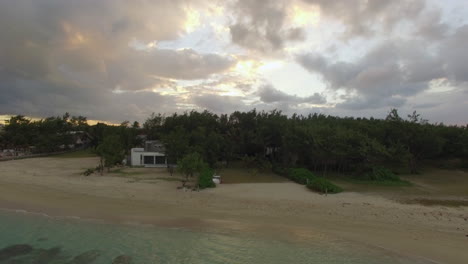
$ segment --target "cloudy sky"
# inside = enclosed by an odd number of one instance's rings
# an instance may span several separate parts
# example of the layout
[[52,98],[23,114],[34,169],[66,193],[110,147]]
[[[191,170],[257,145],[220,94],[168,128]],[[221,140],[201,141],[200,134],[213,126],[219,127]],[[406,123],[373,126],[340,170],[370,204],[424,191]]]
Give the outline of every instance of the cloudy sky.
[[167,113],[206,109],[218,113],[255,109],[264,110],[279,109],[286,113],[320,113],[344,116],[384,117],[391,108],[398,108],[403,115],[416,110],[431,121],[458,124],[468,124],[468,0],[352,0],[340,1],[318,0],[234,0],[230,1],[200,0],[0,0],[0,114],[22,114],[37,117],[69,113],[84,115],[89,118],[117,122],[125,120],[144,120],[153,112]]

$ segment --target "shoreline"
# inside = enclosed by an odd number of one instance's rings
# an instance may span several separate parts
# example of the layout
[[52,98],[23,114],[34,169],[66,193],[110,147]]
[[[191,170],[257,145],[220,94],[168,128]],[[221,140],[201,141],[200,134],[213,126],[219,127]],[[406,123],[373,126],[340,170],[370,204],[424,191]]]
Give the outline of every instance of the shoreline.
[[[341,239],[373,247],[379,247],[399,255],[429,260],[433,263],[464,263],[468,257],[466,246],[468,239],[468,207],[451,208],[440,206],[429,207],[416,204],[404,204],[373,194],[345,192],[337,195],[318,195],[295,183],[272,183],[228,184],[199,192],[185,192],[176,189],[177,183],[172,181],[142,182],[131,182],[125,177],[95,176],[80,176],[79,172],[87,163],[94,164],[94,158],[79,159],[81,163],[57,171],[56,166],[71,162],[50,158],[4,162],[0,164],[3,173],[0,177],[0,207],[12,210],[22,210],[54,217],[63,217],[80,221],[94,220],[105,223],[174,228],[223,234],[238,234],[247,233],[269,238],[297,242],[319,239]],[[166,171],[144,170],[154,176]]]
[[[442,263],[422,256],[402,254],[402,253],[383,246],[366,243],[356,243],[352,241],[334,238],[320,239],[320,242],[316,241],[318,237],[315,237],[316,240],[312,241],[312,244],[319,243],[326,248],[330,245],[337,243],[340,245],[340,250],[347,247],[343,247],[343,243],[349,244],[354,248],[360,252],[362,250],[369,251],[369,254],[381,254],[392,258],[396,260],[405,261],[401,263],[417,263],[438,264]],[[72,223],[79,224],[84,223],[94,225],[108,225],[110,223],[102,219],[85,219],[74,216],[53,216],[37,212],[31,212],[21,209],[10,209],[0,208],[0,217],[4,213],[8,215],[31,217],[46,218],[55,221],[71,221]],[[169,228],[151,224],[129,223],[111,223],[113,225],[118,228],[120,226],[127,228],[150,229],[150,230],[159,229],[164,229]],[[183,232],[187,232],[206,233],[214,235],[220,235],[229,236],[233,235],[232,233],[220,232],[220,230],[200,230],[184,227],[169,227],[170,230],[179,230]],[[279,239],[277,237],[273,238],[278,242],[283,243],[294,244],[300,247],[310,247],[311,245],[307,244],[308,241],[301,241],[285,239]],[[240,233],[236,233],[234,237],[241,238],[250,239],[252,238],[251,234]],[[259,241],[264,241],[272,238],[256,235],[253,239],[259,239]]]
[[[81,222],[93,224],[101,224],[105,225],[110,224],[119,226],[143,228],[164,228],[175,229],[185,231],[210,233],[224,235],[231,235],[231,232],[222,232],[227,230],[217,229],[206,230],[185,226],[163,226],[159,224],[147,224],[136,222],[110,222],[104,219],[90,218],[82,218],[78,216],[62,216],[56,215],[56,216],[41,212],[34,212],[21,209],[0,208],[0,212],[5,212],[8,214],[22,215],[36,217],[47,218],[59,221],[66,221]],[[438,264],[443,263],[423,256],[408,254],[403,254],[393,249],[382,246],[363,242],[359,242],[359,246],[363,247],[389,255],[407,260],[421,261],[430,264]],[[283,237],[279,241],[297,243],[300,245],[305,241],[290,240]],[[212,220],[211,224],[215,224],[217,222]],[[275,239],[279,238],[277,235]],[[266,237],[260,237],[264,239]],[[333,238],[335,241],[337,238]]]
[[[350,219],[327,218],[322,215],[315,215],[315,217],[298,217],[285,224],[282,216],[242,216],[230,215],[203,210],[198,212],[184,210],[183,214],[171,212],[166,216],[143,212],[148,209],[146,201],[136,201],[140,207],[121,201],[122,205],[103,213],[96,215],[79,209],[71,208],[67,209],[60,205],[47,208],[43,203],[41,207],[36,203],[32,204],[27,202],[6,203],[1,195],[0,206],[4,209],[15,211],[21,210],[27,214],[33,214],[58,219],[69,219],[75,221],[88,221],[103,224],[111,223],[112,224],[134,226],[183,229],[202,232],[211,232],[228,235],[234,233],[252,232],[263,237],[299,242],[317,238],[322,239],[326,237],[356,242],[367,247],[380,248],[403,257],[424,259],[430,263],[463,263],[468,255],[463,249],[463,244],[466,240],[453,230],[449,231],[444,227],[435,229],[422,225],[407,223],[396,226],[380,222],[372,222],[346,221]],[[107,207],[109,202],[115,202],[122,199],[99,197],[92,197],[93,203],[100,203],[99,207]],[[51,189],[36,186],[32,189],[43,189],[44,193],[51,193]],[[128,216],[121,216],[121,210],[134,213]],[[70,193],[68,197],[76,195],[82,197],[82,194]],[[28,187],[20,186],[21,191],[27,191]],[[418,246],[417,241],[424,241],[423,245]],[[160,208],[166,206],[157,204],[153,206]],[[442,253],[441,246],[447,251]],[[55,191],[59,196],[64,194]],[[444,243],[433,243],[438,240]],[[37,198],[42,197],[37,192]],[[270,230],[275,230],[273,235]],[[11,184],[8,188],[13,189]]]

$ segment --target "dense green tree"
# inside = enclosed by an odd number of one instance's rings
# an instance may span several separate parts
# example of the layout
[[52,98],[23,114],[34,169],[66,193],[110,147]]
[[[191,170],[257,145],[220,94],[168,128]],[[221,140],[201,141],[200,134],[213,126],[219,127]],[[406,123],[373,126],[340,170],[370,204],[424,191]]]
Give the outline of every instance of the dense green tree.
[[163,136],[162,141],[164,142],[166,150],[166,154],[168,158],[168,162],[171,164],[177,163],[177,160],[183,157],[187,153],[189,145],[189,136],[187,132],[181,127],[177,127],[166,135]]
[[179,172],[185,175],[187,180],[192,177],[201,172],[202,169],[206,167],[206,165],[199,154],[195,152],[196,153],[192,153],[188,154],[182,158],[177,162],[177,168]]
[[96,152],[100,157],[100,164],[101,176],[103,171],[103,167],[106,167],[109,171],[111,167],[115,166],[116,164],[121,163],[125,156],[125,149],[123,143],[122,145],[122,140],[119,136],[115,135],[111,135],[104,138],[103,142],[96,148]]
[[386,119],[346,117],[342,118],[320,114],[298,115],[287,116],[279,111],[259,111],[255,110],[219,115],[206,111],[201,112],[193,111],[169,115],[153,114],[141,126],[135,121],[132,126],[128,121],[116,126],[100,123],[88,126],[86,117],[65,115],[33,121],[23,116],[13,116],[6,124],[0,136],[0,147],[5,148],[24,148],[34,146],[37,152],[49,152],[65,148],[72,143],[71,135],[76,131],[82,131],[90,140],[90,147],[96,147],[103,144],[107,137],[117,136],[122,147],[126,151],[135,146],[141,145],[145,134],[148,139],[156,139],[164,142],[169,163],[176,164],[189,153],[195,152],[213,168],[220,164],[227,165],[234,160],[249,161],[249,166],[264,167],[274,166],[293,167],[303,167],[325,175],[329,171],[357,173],[366,172],[377,166],[393,168],[401,168],[407,171],[417,172],[423,163],[436,159],[448,159],[468,162],[468,128],[464,126],[447,126],[443,124],[431,124],[416,112],[409,114],[405,120],[396,109],[391,109]]

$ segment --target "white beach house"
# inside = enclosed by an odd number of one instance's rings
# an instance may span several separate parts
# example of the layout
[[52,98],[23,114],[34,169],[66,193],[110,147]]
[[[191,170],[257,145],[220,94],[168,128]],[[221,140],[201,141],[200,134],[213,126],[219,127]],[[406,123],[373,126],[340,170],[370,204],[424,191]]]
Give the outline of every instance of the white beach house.
[[131,148],[131,155],[130,160],[131,166],[157,167],[167,167],[167,158],[165,152],[165,146],[159,141],[156,140],[152,141],[145,141],[145,148]]

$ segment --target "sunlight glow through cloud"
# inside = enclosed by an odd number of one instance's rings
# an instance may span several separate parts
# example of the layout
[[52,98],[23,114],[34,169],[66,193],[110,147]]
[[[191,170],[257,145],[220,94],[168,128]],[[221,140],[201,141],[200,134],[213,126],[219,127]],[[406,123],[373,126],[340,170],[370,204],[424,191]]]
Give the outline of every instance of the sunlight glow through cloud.
[[302,4],[300,5],[294,5],[291,10],[289,15],[292,19],[293,24],[297,26],[306,26],[310,25],[317,26],[320,21],[320,17],[321,17],[319,8],[313,6],[309,6]]
[[200,12],[196,10],[191,8],[188,8],[184,11],[186,11],[187,17],[185,23],[185,29],[187,33],[193,32],[199,25],[200,27],[201,21],[200,16]]

